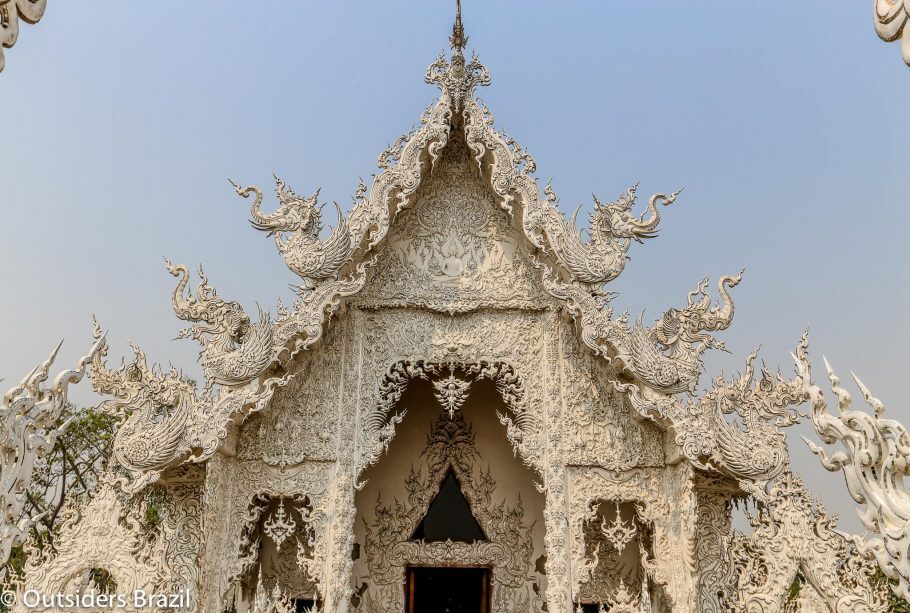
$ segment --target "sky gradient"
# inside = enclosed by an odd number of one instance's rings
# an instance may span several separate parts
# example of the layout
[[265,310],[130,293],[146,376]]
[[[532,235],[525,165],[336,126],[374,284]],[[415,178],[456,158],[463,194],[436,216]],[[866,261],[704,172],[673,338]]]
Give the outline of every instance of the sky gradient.
[[[904,387],[908,359],[910,176],[906,161],[910,75],[897,46],[880,41],[873,31],[870,2],[774,2],[738,4],[714,2],[562,3],[464,0],[464,20],[470,44],[493,74],[493,85],[479,92],[503,127],[536,157],[540,181],[551,178],[565,213],[591,203],[591,192],[608,201],[639,180],[639,195],[687,188],[663,216],[661,237],[632,247],[630,264],[610,289],[620,293],[615,305],[652,320],[670,306],[680,306],[702,277],[747,271],[735,293],[734,327],[721,335],[730,353],[711,352],[703,385],[722,370],[733,375],[758,344],[767,363],[791,373],[789,354],[808,325],[816,378],[821,382],[824,353],[845,380],[853,369],[901,422],[910,422]],[[277,3],[256,11],[249,2],[140,4],[98,0],[90,5],[51,0],[39,25],[23,25],[0,79],[0,230],[0,387],[8,388],[66,338],[56,369],[70,367],[90,345],[92,313],[109,332],[112,363],[129,351],[127,340],[139,343],[153,362],[172,363],[198,378],[196,343],[172,340],[182,326],[169,307],[174,281],[164,268],[162,256],[193,267],[201,262],[218,292],[255,314],[255,300],[272,310],[279,296],[290,303],[292,276],[268,238],[247,224],[248,202],[237,197],[226,179],[270,188],[274,170],[301,194],[322,186],[322,197],[348,207],[360,176],[370,177],[378,153],[416,122],[436,91],[423,83],[423,71],[447,43],[455,2]],[[859,526],[841,476],[824,472],[798,437],[790,436],[795,467],[851,531]],[[87,381],[75,393],[76,400],[89,401]]]

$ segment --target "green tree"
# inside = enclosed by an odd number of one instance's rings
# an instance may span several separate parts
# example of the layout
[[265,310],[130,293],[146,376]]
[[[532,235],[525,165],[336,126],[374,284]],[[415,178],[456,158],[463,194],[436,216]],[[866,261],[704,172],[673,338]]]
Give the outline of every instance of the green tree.
[[[115,428],[115,418],[104,414],[94,408],[80,409],[71,404],[64,409],[61,423],[73,417],[65,431],[58,437],[52,450],[35,465],[32,482],[26,494],[26,502],[23,515],[37,519],[31,527],[32,535],[39,547],[54,547],[59,525],[60,514],[67,499],[78,500],[90,494],[97,483],[100,474],[111,452]],[[2,567],[3,577],[10,573],[18,574],[23,569],[26,557],[22,547],[16,547],[13,551],[9,561]]]

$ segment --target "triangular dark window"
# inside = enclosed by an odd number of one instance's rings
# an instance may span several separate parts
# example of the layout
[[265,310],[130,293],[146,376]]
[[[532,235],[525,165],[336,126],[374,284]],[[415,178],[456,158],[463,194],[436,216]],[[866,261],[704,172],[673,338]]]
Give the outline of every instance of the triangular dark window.
[[430,505],[426,514],[410,538],[414,540],[441,541],[449,539],[456,541],[468,542],[473,541],[485,541],[486,537],[471,510],[468,502],[462,492],[455,474],[450,467],[438,493]]

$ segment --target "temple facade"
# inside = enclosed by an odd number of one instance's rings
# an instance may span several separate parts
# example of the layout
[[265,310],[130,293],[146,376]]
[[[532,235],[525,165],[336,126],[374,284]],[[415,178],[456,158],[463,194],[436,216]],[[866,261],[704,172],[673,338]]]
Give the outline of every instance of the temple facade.
[[[475,98],[475,89],[492,81],[484,65],[463,55],[467,41],[459,14],[451,38],[452,53],[431,63],[424,78],[440,91],[415,128],[382,153],[372,185],[360,184],[350,214],[338,211],[329,228],[316,194],[303,197],[276,178],[277,210],[265,212],[259,187],[235,187],[250,204],[252,224],[272,236],[288,267],[301,278],[294,304],[250,317],[238,303],[221,298],[201,270],[197,287],[187,267],[167,263],[177,282],[172,298],[176,315],[191,326],[181,334],[202,344],[203,384],[151,366],[142,350],[118,368],[109,366],[102,328],[84,362],[94,389],[107,398],[102,410],[119,418],[111,464],[91,501],[71,505],[55,551],[32,549],[20,588],[55,594],[90,589],[102,574],[116,593],[186,594],[172,610],[258,611],[542,613],[559,612],[884,611],[887,585],[872,580],[875,562],[841,534],[791,471],[783,429],[800,419],[795,407],[813,397],[805,336],[794,349],[794,372],[788,376],[755,369],[753,353],[740,377],[718,379],[697,397],[702,353],[723,346],[713,335],[732,324],[734,275],[703,281],[651,325],[612,311],[607,285],[623,271],[631,244],[654,237],[663,211],[678,193],[655,194],[639,206],[634,186],[609,203],[596,200],[586,236],[560,210],[553,188],[537,183],[535,161],[514,139],[496,130],[491,112]],[[750,500],[752,532],[740,534],[731,524],[733,506]],[[159,521],[150,527],[147,512],[153,505]]]

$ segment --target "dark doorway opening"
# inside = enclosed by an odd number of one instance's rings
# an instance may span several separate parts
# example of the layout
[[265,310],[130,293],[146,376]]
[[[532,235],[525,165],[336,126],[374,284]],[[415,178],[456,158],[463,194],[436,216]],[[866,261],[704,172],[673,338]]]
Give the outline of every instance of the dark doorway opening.
[[409,567],[407,571],[406,594],[406,613],[490,613],[490,585],[491,573],[489,568],[437,567]]
[[298,598],[293,601],[295,613],[309,613],[315,609],[316,605],[316,601],[312,599]]
[[437,494],[430,505],[426,514],[411,536],[412,540],[442,541],[449,540],[467,542],[487,540],[482,529],[473,514],[469,504],[463,493],[453,470],[450,467]]

